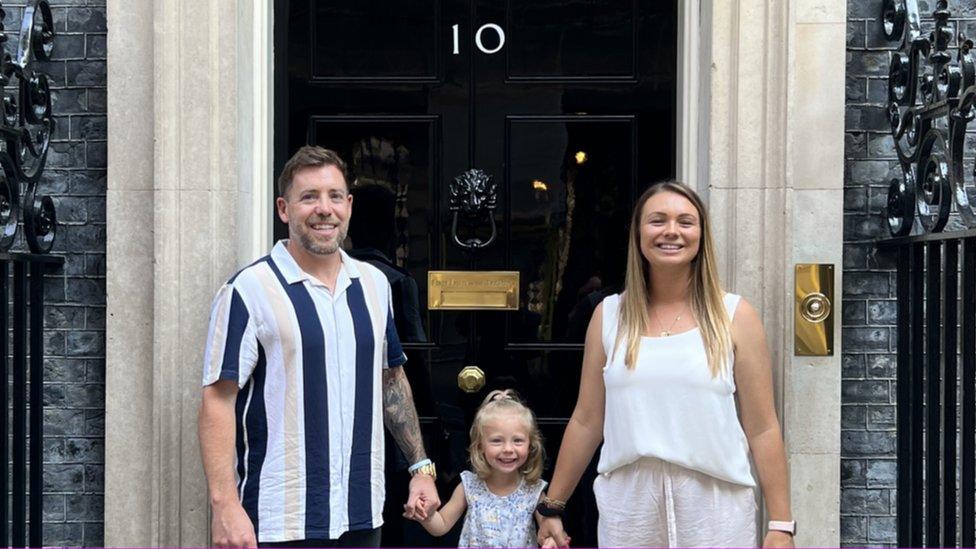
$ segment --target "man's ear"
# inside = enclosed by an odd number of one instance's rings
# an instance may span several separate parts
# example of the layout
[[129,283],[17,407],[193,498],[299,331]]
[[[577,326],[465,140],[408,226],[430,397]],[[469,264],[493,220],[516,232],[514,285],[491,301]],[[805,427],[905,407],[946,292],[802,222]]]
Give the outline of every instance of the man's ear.
[[279,218],[283,223],[288,224],[287,203],[285,199],[281,197],[277,197],[275,202],[277,211]]

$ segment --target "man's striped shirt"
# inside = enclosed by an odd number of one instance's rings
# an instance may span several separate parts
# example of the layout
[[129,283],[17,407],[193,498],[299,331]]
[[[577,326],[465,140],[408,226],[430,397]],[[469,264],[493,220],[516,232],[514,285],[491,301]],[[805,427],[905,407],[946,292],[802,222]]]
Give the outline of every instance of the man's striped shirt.
[[241,389],[236,402],[236,468],[239,496],[261,543],[319,538],[334,539],[347,531],[380,527],[384,497],[384,442],[381,385],[382,368],[402,365],[406,360],[394,327],[389,284],[379,269],[343,254],[334,293],[299,267],[281,240],[268,255],[238,273],[219,290],[213,305],[204,364],[204,386],[222,379],[234,380]]

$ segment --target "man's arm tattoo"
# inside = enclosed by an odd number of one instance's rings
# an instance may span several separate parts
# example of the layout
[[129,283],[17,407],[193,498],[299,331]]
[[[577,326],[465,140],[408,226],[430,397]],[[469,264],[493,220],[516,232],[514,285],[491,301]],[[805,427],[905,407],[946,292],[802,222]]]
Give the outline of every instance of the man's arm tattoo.
[[392,435],[410,463],[416,463],[426,458],[419,422],[410,387],[402,367],[391,367],[383,370],[383,401],[385,425]]

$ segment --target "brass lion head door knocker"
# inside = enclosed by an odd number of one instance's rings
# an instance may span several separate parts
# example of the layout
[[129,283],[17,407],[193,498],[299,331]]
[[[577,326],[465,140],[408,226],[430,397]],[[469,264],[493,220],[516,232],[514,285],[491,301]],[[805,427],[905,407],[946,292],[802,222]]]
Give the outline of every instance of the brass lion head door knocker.
[[[449,206],[453,216],[451,230],[454,241],[460,247],[469,250],[481,249],[490,245],[498,235],[494,214],[497,203],[497,185],[490,174],[481,169],[474,168],[466,171],[455,177],[450,186],[450,195]],[[479,228],[483,225],[486,218],[490,225],[490,235],[483,239],[479,234]]]

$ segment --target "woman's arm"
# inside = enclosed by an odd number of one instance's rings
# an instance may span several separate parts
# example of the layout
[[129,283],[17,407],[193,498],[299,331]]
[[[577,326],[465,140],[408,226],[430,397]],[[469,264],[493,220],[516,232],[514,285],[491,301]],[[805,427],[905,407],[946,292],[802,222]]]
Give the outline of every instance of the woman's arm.
[[605,390],[603,378],[603,367],[607,363],[602,341],[602,316],[603,306],[601,302],[596,308],[589,324],[586,335],[579,393],[574,411],[567,425],[559,451],[554,473],[547,494],[550,498],[565,501],[570,497],[603,438],[603,429],[605,405]]
[[460,517],[466,510],[466,500],[463,487],[463,484],[458,484],[449,501],[441,507],[438,511],[434,511],[426,520],[421,521],[421,524],[427,532],[434,536],[442,536],[452,529]]
[[[733,340],[735,351],[734,373],[740,410],[740,419],[755,462],[768,514],[770,520],[787,521],[792,520],[789,489],[789,477],[782,434],[775,409],[772,381],[772,368],[763,326],[758,313],[754,307],[743,299],[739,304],[732,323]],[[792,546],[792,539],[788,534],[770,531],[763,546]]]
[[[606,360],[602,339],[602,321],[603,303],[596,307],[589,324],[586,335],[579,393],[575,409],[567,425],[559,451],[554,473],[548,491],[549,499],[565,501],[569,499],[602,439],[605,407],[605,390],[603,378],[603,370]],[[550,535],[562,547],[567,545],[567,538],[562,530],[561,519],[536,517],[539,522],[539,540],[541,544]]]

